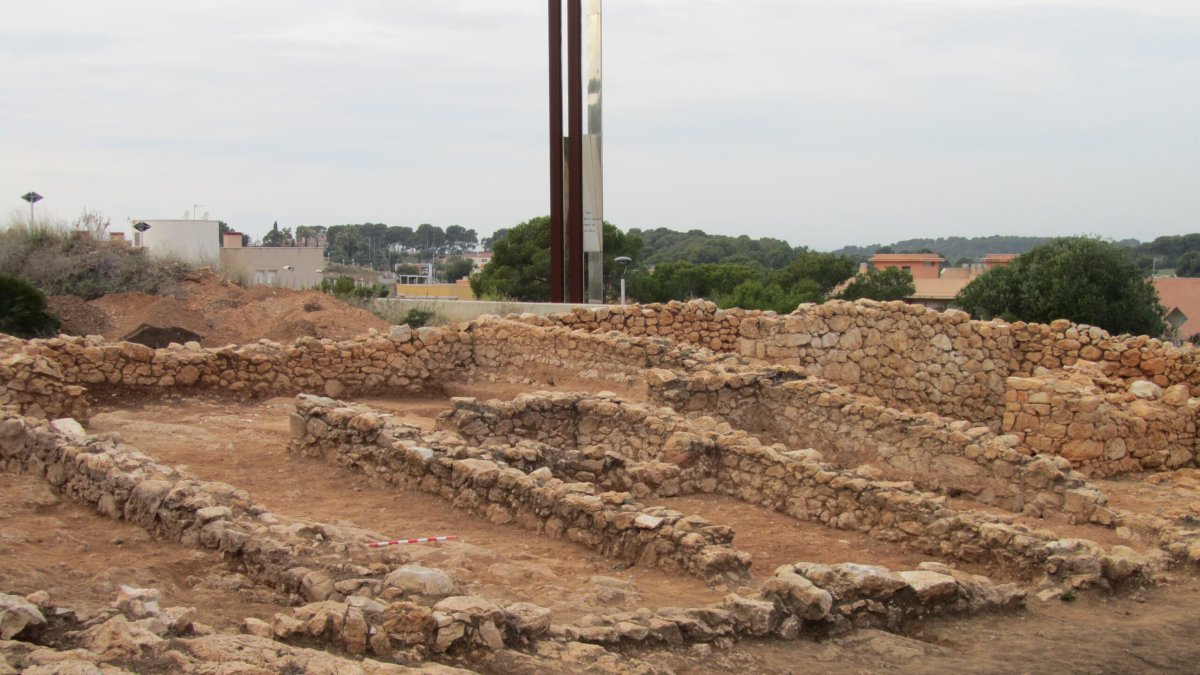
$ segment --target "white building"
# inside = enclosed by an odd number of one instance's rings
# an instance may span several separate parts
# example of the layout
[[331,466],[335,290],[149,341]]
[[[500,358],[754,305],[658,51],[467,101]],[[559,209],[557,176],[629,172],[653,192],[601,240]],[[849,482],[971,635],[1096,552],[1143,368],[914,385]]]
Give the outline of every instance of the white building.
[[218,220],[149,220],[133,219],[132,223],[133,229],[133,247],[145,247],[149,254],[156,257],[176,257],[195,265],[209,265],[215,267],[219,261],[220,237]]

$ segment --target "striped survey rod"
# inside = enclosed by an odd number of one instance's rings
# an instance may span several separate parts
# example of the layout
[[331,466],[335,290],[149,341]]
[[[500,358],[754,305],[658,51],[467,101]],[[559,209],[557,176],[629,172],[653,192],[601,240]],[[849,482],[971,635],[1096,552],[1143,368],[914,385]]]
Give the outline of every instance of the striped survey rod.
[[369,548],[379,548],[396,545],[412,544],[423,543],[440,542],[448,541],[457,539],[457,536],[436,536],[432,537],[428,537],[405,539],[374,542],[365,545]]

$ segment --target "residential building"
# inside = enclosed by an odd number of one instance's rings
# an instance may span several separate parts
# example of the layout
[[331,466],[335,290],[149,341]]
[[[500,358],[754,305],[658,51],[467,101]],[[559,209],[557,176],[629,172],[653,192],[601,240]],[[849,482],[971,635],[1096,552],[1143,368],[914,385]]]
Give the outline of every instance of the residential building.
[[945,261],[939,254],[908,253],[876,253],[869,261],[871,267],[878,270],[889,268],[897,268],[909,271],[914,279],[936,279],[940,277],[941,266]]
[[294,289],[307,289],[319,285],[323,279],[324,247],[310,246],[286,247],[242,246],[242,234],[235,232],[226,232],[223,238],[223,245],[220,249],[220,261],[222,273],[226,276],[234,278],[248,285],[258,286],[263,285]]

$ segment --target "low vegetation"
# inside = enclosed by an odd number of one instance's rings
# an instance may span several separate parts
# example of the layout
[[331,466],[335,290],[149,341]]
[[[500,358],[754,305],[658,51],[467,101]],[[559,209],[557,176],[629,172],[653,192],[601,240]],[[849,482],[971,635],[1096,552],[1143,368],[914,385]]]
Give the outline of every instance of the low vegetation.
[[150,294],[169,294],[191,271],[191,266],[178,260],[147,256],[143,250],[131,248],[127,244],[96,239],[90,229],[76,229],[44,223],[31,225],[15,222],[0,234],[0,274],[24,279],[47,295],[75,295],[88,300],[114,293],[139,292]]

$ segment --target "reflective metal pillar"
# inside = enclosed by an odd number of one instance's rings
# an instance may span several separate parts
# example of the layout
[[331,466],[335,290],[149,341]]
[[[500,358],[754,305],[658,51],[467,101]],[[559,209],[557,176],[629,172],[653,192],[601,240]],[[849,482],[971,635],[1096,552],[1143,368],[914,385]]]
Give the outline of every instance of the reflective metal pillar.
[[604,278],[603,269],[603,182],[602,135],[602,0],[588,0],[587,29],[587,102],[588,136],[583,159],[585,163],[583,192],[584,216],[584,248],[586,259],[586,269],[587,301],[591,303],[603,303]]

